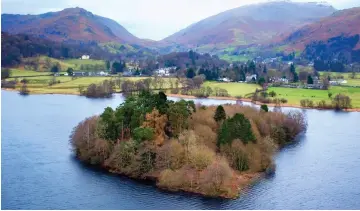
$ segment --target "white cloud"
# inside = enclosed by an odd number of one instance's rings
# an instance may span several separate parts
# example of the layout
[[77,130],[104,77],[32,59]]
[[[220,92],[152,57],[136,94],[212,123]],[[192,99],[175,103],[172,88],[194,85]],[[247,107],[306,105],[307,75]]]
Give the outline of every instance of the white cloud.
[[[141,38],[147,38],[157,40],[164,38],[184,28],[193,23],[210,16],[242,5],[268,1],[266,0],[58,0],[54,1],[44,0],[2,0],[2,13],[38,14],[50,11],[58,11],[64,8],[77,6],[89,10],[95,14],[110,18],[118,22],[135,35]],[[356,6],[360,6],[359,0],[329,0],[329,2],[337,8],[343,8]],[[296,0],[299,1],[310,1],[308,0]]]

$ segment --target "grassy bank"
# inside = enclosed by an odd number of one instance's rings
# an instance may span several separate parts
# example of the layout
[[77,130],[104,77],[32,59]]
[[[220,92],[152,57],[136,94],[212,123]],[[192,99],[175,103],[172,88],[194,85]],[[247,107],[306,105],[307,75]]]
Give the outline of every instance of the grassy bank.
[[289,104],[298,105],[300,105],[300,100],[305,99],[309,99],[315,101],[313,102],[318,102],[322,100],[324,100],[328,103],[332,102],[331,101],[328,94],[331,93],[333,97],[334,96],[338,94],[344,94],[348,96],[352,99],[352,104],[354,108],[360,108],[360,88],[334,86],[333,86],[328,90],[323,90],[301,89],[291,88],[273,87],[269,88],[269,91],[273,91],[277,93],[277,97],[283,98],[287,99]]
[[241,96],[243,97],[251,93],[255,92],[256,89],[260,89],[261,88],[260,86],[256,84],[238,83],[230,83],[212,82],[206,82],[202,85],[204,86],[208,86],[212,88],[213,89],[217,88],[216,87],[225,89],[227,90],[229,95],[233,97]]

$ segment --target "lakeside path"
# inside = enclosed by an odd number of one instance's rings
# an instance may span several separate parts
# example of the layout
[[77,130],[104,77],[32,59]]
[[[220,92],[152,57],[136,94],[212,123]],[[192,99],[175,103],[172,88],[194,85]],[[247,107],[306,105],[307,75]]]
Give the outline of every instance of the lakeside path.
[[[250,102],[253,100],[245,98],[227,97],[220,97],[212,96],[205,98],[199,98],[194,96],[177,94],[166,93],[166,95],[170,97],[174,97],[186,99],[205,99],[224,100],[229,100],[246,102],[251,103],[255,105],[262,105],[265,103],[257,102]],[[331,109],[326,109],[310,108],[306,108],[300,106],[300,105],[285,103],[287,104],[281,104],[280,107],[286,107],[304,109],[326,110],[333,110]],[[61,93],[40,93],[32,92],[30,91],[29,95],[37,94],[35,95],[40,95],[44,94],[45,95],[50,94],[69,95],[81,95],[78,93],[65,93],[67,92]],[[360,112],[360,108],[353,108],[351,109],[346,109],[342,111],[351,112]],[[2,88],[1,88],[2,90],[19,92],[20,91],[16,89]],[[273,104],[265,104],[271,107],[275,107],[277,105]]]

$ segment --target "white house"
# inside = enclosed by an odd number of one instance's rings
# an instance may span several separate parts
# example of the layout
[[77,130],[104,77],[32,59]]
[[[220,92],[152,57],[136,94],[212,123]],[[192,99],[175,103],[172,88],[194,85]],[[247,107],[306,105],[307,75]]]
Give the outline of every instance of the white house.
[[88,55],[82,55],[81,59],[85,60],[90,59],[90,56]]
[[256,74],[252,74],[254,75],[246,76],[246,82],[251,82],[254,78],[256,82],[257,78]]
[[107,76],[109,74],[103,71],[100,71],[98,74],[101,76]]
[[169,67],[165,68],[161,68],[155,71],[155,75],[156,74],[159,76],[170,76],[170,70],[176,69],[176,67]]

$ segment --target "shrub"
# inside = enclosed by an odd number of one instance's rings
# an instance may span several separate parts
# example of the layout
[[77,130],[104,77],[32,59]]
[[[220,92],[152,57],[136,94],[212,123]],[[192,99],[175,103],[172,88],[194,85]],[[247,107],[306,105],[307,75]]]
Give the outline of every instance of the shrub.
[[272,100],[272,103],[278,105],[282,104],[281,103],[281,100],[277,98],[276,98]]
[[1,68],[1,80],[3,80],[9,78],[11,75],[11,70],[7,68]]
[[218,133],[218,142],[217,140],[218,146],[219,146],[223,144],[231,144],[234,139],[239,139],[245,144],[251,141],[255,142],[256,140],[254,134],[253,134],[250,122],[244,115],[245,114],[237,113],[231,118],[225,120],[220,129]]
[[87,161],[89,163],[94,165],[103,163],[108,157],[110,153],[110,143],[103,139],[100,139],[97,135],[97,129],[98,117],[94,116],[85,120],[80,123],[74,128],[70,137],[70,142],[72,146],[74,151],[79,159],[83,161]]
[[271,103],[271,99],[262,97],[261,96],[257,96],[259,97],[256,97],[256,101],[263,103]]
[[130,140],[116,144],[108,159],[105,161],[104,165],[109,168],[118,172],[124,173],[129,175],[137,171],[138,171],[138,165],[136,162],[136,145],[137,145],[133,140]]
[[283,146],[288,143],[294,140],[296,136],[297,135],[301,132],[305,131],[307,127],[307,122],[305,117],[304,114],[299,111],[292,111],[287,114],[285,118],[282,119],[280,124],[278,124],[272,128],[271,134],[271,138],[279,144],[279,146]]
[[133,132],[133,138],[138,142],[142,142],[148,140],[152,140],[154,136],[154,130],[152,128],[144,127],[137,127],[139,128],[135,128]]
[[16,82],[15,80],[9,81],[2,80],[1,83],[1,87],[5,88],[9,88],[14,89],[16,88]]
[[99,84],[90,84],[87,88],[86,90],[80,90],[81,93],[79,94],[84,95],[87,97],[94,98],[107,98],[112,97],[113,93],[115,92],[114,87],[115,85],[113,81],[106,80]]
[[261,105],[260,109],[263,111],[268,112],[269,110],[267,105],[266,104],[262,104],[264,105]]
[[288,102],[288,100],[284,98],[282,98],[280,99],[281,103],[283,103],[284,104]]
[[180,175],[178,171],[176,171],[169,169],[164,169],[160,174],[157,185],[160,187],[169,188],[172,190],[178,190],[182,185],[182,179],[183,181],[181,174]]
[[171,94],[178,94],[179,93],[179,89],[177,88],[173,89],[171,89]]
[[266,98],[270,95],[265,91],[262,91],[261,93],[260,91],[260,95],[264,98]]
[[190,147],[188,157],[189,164],[194,168],[198,170],[201,170],[205,168],[209,165],[211,164],[215,157],[215,152],[207,147],[203,145],[194,145]]
[[219,195],[228,193],[229,190],[226,187],[228,186],[225,184],[231,182],[232,176],[232,171],[225,159],[217,159],[202,172],[201,180],[200,182],[201,186],[207,194],[212,195]]
[[269,96],[274,97],[277,95],[275,91],[270,91],[269,94]]
[[314,106],[314,102],[311,100],[307,99],[304,99],[300,100],[300,105],[303,107],[308,107],[313,108]]
[[335,109],[339,110],[343,109],[347,109],[352,107],[351,102],[351,98],[345,95],[341,94],[338,94],[333,98],[332,103]]
[[243,146],[242,145],[241,147],[242,143],[238,141],[234,141],[232,145],[223,145],[220,150],[222,154],[224,154],[228,160],[231,167],[239,171],[245,171],[249,169],[249,164],[248,155],[247,155]]
[[226,114],[224,109],[222,105],[219,105],[216,109],[214,117],[214,119],[217,123],[218,122],[222,121],[226,119]]
[[326,103],[326,101],[324,100],[322,100],[317,103],[317,108],[319,108],[324,109],[329,107]]
[[20,88],[20,92],[18,92],[22,95],[28,95],[30,92],[28,88],[27,87],[26,83],[23,83],[22,87]]
[[25,84],[30,82],[29,81],[29,80],[25,78],[20,81],[20,82]]
[[275,141],[276,141],[277,144],[281,146],[284,145],[285,145],[286,141],[286,136],[284,128],[280,126],[274,126],[272,129],[271,134],[271,138]]
[[159,148],[156,159],[156,164],[158,168],[163,169],[165,168],[175,170],[180,168],[183,166],[185,159],[185,151],[183,146],[176,140],[170,140],[168,143]]

